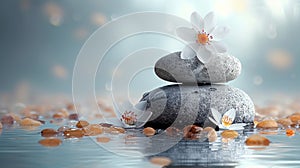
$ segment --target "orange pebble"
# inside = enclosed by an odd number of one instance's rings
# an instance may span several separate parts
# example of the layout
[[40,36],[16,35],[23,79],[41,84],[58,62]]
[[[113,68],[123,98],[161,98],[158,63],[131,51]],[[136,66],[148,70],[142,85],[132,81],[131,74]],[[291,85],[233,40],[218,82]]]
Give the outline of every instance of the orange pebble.
[[217,137],[217,133],[214,128],[210,127],[207,127],[202,130],[204,131],[202,132],[207,133],[207,137],[209,141],[209,142],[213,142],[216,141],[218,136]]
[[51,137],[56,136],[57,132],[56,130],[48,128],[49,129],[45,129],[41,131],[41,136],[46,137]]
[[260,122],[259,122],[256,127],[259,128],[268,128],[266,129],[274,128],[278,128],[278,125],[276,121],[272,120],[265,120]]
[[277,123],[285,127],[287,127],[291,125],[292,125],[292,121],[288,118],[283,118],[285,119],[281,119],[277,120]]
[[111,139],[108,137],[98,137],[96,138],[97,142],[104,143],[108,143]]
[[92,124],[90,125],[89,125],[83,128],[83,129],[85,136],[93,136],[97,135],[102,134],[103,130],[101,126],[97,124]]
[[84,120],[81,120],[77,122],[76,127],[78,128],[82,128],[87,126],[90,124],[88,122]]
[[39,145],[40,144],[47,147],[54,147],[58,146],[63,142],[59,139],[55,138],[45,138],[47,139],[43,139],[39,141]]
[[153,136],[156,132],[156,130],[150,127],[145,128],[143,130],[143,134],[147,136]]
[[294,114],[290,116],[289,115],[290,120],[295,124],[298,124],[300,120],[300,115],[298,114]]
[[152,157],[150,160],[151,163],[157,165],[162,166],[162,167],[170,165],[172,161],[167,157]]
[[67,138],[80,138],[84,136],[84,132],[80,129],[69,129],[64,131],[64,136]]
[[270,143],[270,141],[266,138],[263,136],[256,134],[249,136],[246,140],[245,142],[247,146],[268,146]]
[[239,135],[237,131],[231,130],[224,130],[221,134],[222,137],[225,138],[234,139],[238,137]]
[[54,114],[53,114],[52,118],[57,119],[63,119],[65,117],[63,113],[59,112]]
[[40,126],[43,124],[39,121],[28,118],[24,118],[26,119],[21,120],[20,125],[23,126]]
[[184,138],[189,139],[190,139],[194,140],[199,138],[199,135],[203,129],[204,128],[194,125],[187,125],[189,126],[185,126],[183,130],[183,134]]
[[291,129],[287,129],[286,131],[286,135],[289,137],[296,135],[295,134],[295,130]]

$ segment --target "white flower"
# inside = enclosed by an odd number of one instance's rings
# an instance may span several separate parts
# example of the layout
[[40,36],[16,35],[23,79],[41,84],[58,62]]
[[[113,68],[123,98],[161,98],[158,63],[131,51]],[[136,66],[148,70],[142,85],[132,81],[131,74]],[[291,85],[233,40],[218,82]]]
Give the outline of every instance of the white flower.
[[176,33],[179,37],[188,42],[188,45],[182,50],[181,55],[181,59],[190,59],[197,55],[198,59],[203,63],[208,62],[212,54],[219,53],[224,53],[227,51],[225,46],[220,42],[230,30],[226,27],[217,27],[216,25],[215,16],[213,12],[208,13],[203,19],[197,12],[192,12],[190,20],[191,20],[192,28],[184,27],[180,27],[176,29]]
[[232,124],[234,120],[236,115],[236,111],[233,109],[231,109],[224,113],[223,116],[215,109],[211,108],[213,118],[209,117],[209,120],[215,124],[221,129],[238,130],[243,130],[245,125],[247,124],[243,123]]
[[130,102],[126,102],[119,106],[114,102],[113,102],[115,114],[117,115],[118,119],[117,121],[113,121],[113,119],[111,122],[116,125],[121,126],[125,128],[139,128],[145,125],[152,115],[152,112],[148,111],[146,111],[146,107],[147,103],[146,101],[142,101],[133,106]]

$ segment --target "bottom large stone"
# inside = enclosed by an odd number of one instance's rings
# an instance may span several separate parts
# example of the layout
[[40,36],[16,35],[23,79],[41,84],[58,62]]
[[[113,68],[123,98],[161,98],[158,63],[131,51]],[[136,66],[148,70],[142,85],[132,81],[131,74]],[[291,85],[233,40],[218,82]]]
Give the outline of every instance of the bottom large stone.
[[171,85],[158,88],[143,95],[142,101],[147,101],[147,110],[152,111],[153,115],[144,127],[150,126],[156,128],[166,128],[170,126],[173,126],[181,128],[189,124],[195,124],[201,126],[210,126],[214,125],[207,119],[211,114],[211,107],[217,110],[222,114],[232,108],[236,110],[236,117],[233,123],[252,123],[254,119],[255,111],[253,103],[247,94],[239,89],[224,85],[212,85],[203,85],[199,86],[187,85]]

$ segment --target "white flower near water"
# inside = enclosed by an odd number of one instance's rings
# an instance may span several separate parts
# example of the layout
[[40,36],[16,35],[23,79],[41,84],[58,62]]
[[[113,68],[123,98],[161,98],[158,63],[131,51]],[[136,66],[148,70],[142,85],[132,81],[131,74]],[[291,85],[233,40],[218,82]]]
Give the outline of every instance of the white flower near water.
[[114,125],[123,126],[121,127],[128,128],[138,128],[143,127],[150,118],[152,116],[152,112],[146,110],[147,102],[145,101],[141,101],[134,106],[129,102],[124,102],[122,105],[118,106],[117,105],[115,102],[113,102],[114,108],[115,113],[118,118],[118,120],[111,121]]
[[215,124],[220,128],[218,129],[239,130],[243,130],[246,125],[245,123],[240,123],[232,124],[236,116],[236,112],[235,109],[231,109],[226,112],[222,115],[215,109],[211,108],[213,118],[209,117],[209,120]]
[[193,28],[184,27],[180,27],[176,29],[176,34],[182,39],[189,44],[182,50],[181,55],[181,59],[190,59],[197,55],[197,58],[203,63],[208,62],[213,54],[220,53],[224,53],[228,50],[226,48],[220,41],[228,34],[229,30],[227,27],[216,27],[216,21],[215,16],[213,12],[208,13],[203,19],[197,12],[192,12],[190,20]]

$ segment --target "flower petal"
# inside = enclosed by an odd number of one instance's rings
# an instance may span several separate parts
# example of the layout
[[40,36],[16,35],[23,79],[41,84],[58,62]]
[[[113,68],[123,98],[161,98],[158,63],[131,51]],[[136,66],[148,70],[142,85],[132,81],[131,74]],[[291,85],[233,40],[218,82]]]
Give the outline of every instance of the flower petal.
[[229,32],[230,31],[228,27],[216,27],[211,33],[210,35],[213,37],[213,40],[218,41],[222,40]]
[[147,105],[147,101],[141,101],[134,106],[137,110],[144,111],[146,110]]
[[204,18],[204,28],[206,32],[210,34],[215,28],[216,27],[216,23],[215,14],[213,12],[209,12]]
[[216,52],[220,53],[224,53],[227,52],[226,46],[222,43],[218,41],[212,41],[211,43],[213,46]]
[[212,44],[209,44],[205,45],[205,48],[212,53],[216,53],[216,49],[214,45]]
[[181,59],[190,59],[194,58],[196,54],[194,50],[188,45],[186,46],[185,47],[182,51],[180,55]]
[[136,128],[139,128],[145,125],[152,115],[153,113],[150,111],[144,111],[142,115],[138,118],[137,119]]
[[220,125],[216,120],[210,117],[208,117],[211,122],[218,126],[219,125]]
[[204,21],[203,19],[197,12],[193,12],[191,15],[190,20],[192,25],[195,30],[201,32],[204,27]]
[[232,121],[233,122],[235,118],[236,114],[236,113],[235,109],[231,109],[229,110],[223,114],[223,118],[224,116],[228,116]]
[[211,109],[212,115],[215,120],[216,120],[220,125],[221,121],[222,116],[221,115],[216,109],[212,108]]
[[209,62],[211,58],[211,53],[210,51],[205,48],[207,47],[201,46],[200,46],[196,52],[197,54],[197,56],[200,62],[205,63]]
[[176,29],[176,35],[180,37],[182,39],[188,42],[195,42],[197,39],[197,35],[196,31],[191,28],[184,27],[180,27]]

